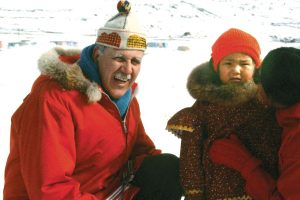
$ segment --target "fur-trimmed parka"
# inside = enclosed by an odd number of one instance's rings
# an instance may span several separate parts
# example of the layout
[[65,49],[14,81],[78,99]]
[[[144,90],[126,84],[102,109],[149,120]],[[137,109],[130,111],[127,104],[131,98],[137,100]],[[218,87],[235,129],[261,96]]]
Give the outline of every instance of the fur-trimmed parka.
[[[34,83],[31,91],[22,104],[12,116],[10,153],[7,161],[5,173],[4,200],[72,200],[97,200],[115,196],[121,191],[122,176],[129,173],[127,166],[128,160],[134,161],[133,170],[137,170],[143,159],[147,155],[160,153],[145,132],[140,116],[139,106],[136,97],[133,95],[124,120],[120,116],[118,108],[100,86],[86,78],[77,63],[80,54],[80,50],[65,50],[58,48],[54,48],[40,57],[38,64],[41,74]],[[133,187],[125,187],[125,199],[132,199],[138,189]],[[136,88],[136,83],[132,88],[133,94]]]
[[257,99],[257,85],[252,81],[241,84],[220,84],[216,78],[216,72],[214,72],[208,61],[200,65],[193,70],[188,79],[187,87],[190,95],[197,100],[192,107],[185,108],[176,113],[168,122],[167,129],[173,133],[181,139],[180,168],[182,183],[185,191],[186,199],[206,199],[204,200],[230,199],[240,200],[252,199],[244,190],[245,182],[238,172],[224,166],[218,165],[211,162],[208,156],[208,150],[213,141],[219,138],[225,137],[235,132],[243,143],[256,158],[262,160],[262,167],[267,171],[276,179],[278,175],[277,163],[278,161],[278,151],[280,144],[280,136],[281,130],[276,122],[275,113],[274,109],[260,103]]

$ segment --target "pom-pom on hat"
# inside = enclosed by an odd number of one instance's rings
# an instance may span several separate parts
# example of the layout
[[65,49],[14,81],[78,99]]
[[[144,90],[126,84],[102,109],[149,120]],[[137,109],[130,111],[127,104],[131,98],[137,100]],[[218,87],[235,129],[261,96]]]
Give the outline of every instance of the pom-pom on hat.
[[96,43],[102,45],[119,49],[145,50],[147,45],[146,42],[146,35],[142,27],[139,23],[137,18],[130,12],[131,6],[129,2],[125,0],[118,1],[117,8],[120,12],[107,21],[105,25],[98,30]]
[[261,52],[260,47],[256,39],[251,35],[250,34],[243,31],[235,28],[231,28],[219,36],[219,37],[215,42],[212,47],[212,52],[211,54],[213,61],[214,70],[217,71],[219,63],[223,58],[233,53],[244,53],[248,55],[253,59],[256,64],[256,68],[259,68],[261,63],[260,56]]
[[287,106],[290,106],[296,103],[300,103],[300,50],[292,47],[280,47],[269,52],[265,57],[262,63],[260,71],[261,73],[261,80],[262,86],[266,94],[269,98],[277,103]]

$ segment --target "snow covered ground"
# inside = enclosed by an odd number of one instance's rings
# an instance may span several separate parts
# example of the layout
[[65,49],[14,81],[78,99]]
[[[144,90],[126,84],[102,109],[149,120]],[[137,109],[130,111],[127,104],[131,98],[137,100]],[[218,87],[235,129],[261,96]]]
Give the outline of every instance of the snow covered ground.
[[[263,0],[244,1],[230,0],[177,0],[161,1],[131,0],[132,10],[138,14],[150,37],[149,41],[153,44],[163,44],[164,48],[148,48],[143,62],[142,69],[138,78],[139,88],[138,98],[140,102],[142,116],[146,130],[157,146],[165,152],[179,154],[180,141],[165,130],[166,122],[175,112],[184,107],[191,105],[194,101],[186,91],[186,79],[191,70],[197,65],[209,59],[211,46],[215,39],[223,32],[232,27],[240,28],[256,36],[261,45],[263,58],[270,49],[282,46],[291,46],[300,48],[300,0],[285,0],[281,1]],[[0,91],[1,95],[0,116],[0,191],[3,187],[3,177],[5,164],[9,149],[9,139],[10,117],[29,91],[34,80],[38,76],[37,59],[43,52],[54,46],[54,41],[69,41],[68,48],[80,48],[94,42],[96,30],[106,22],[116,11],[116,1],[108,0],[97,1],[93,0],[79,1],[50,1],[46,2],[38,0],[11,0],[0,3],[0,41],[2,41],[2,48],[0,48]],[[0,199],[2,199],[2,192],[0,192]]]

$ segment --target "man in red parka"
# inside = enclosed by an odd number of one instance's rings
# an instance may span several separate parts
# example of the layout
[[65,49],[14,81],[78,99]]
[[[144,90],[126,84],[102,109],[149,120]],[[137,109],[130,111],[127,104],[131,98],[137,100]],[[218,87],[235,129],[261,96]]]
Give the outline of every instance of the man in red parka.
[[135,96],[137,85],[135,81],[139,73],[146,46],[146,37],[137,20],[130,12],[130,4],[126,1],[121,1],[118,5],[119,13],[110,19],[98,32],[96,43],[81,50],[65,50],[61,48],[52,49],[41,56],[38,63],[41,74],[34,83],[31,91],[17,110],[12,116],[10,150],[5,172],[4,200],[69,200],[136,199],[175,200],[181,198],[182,190],[179,180],[178,163],[178,158],[170,154],[161,154],[161,151],[156,149],[152,141],[145,132],[141,119],[138,101]]

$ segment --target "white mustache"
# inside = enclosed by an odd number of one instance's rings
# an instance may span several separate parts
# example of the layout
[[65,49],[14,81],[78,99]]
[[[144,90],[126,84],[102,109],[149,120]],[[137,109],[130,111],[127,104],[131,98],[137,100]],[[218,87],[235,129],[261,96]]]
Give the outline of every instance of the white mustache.
[[131,80],[131,75],[130,74],[126,74],[119,72],[120,73],[116,73],[114,77],[114,78],[125,82]]

